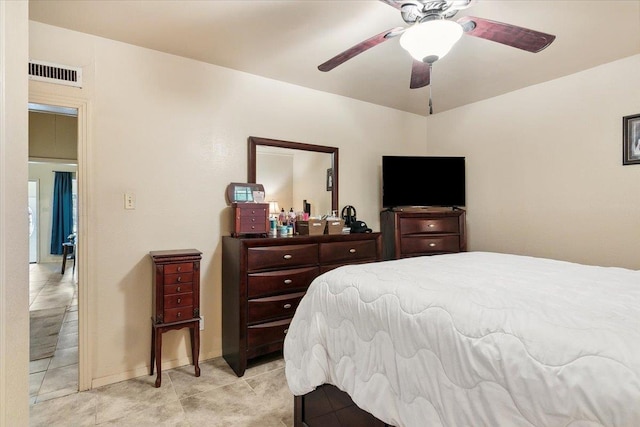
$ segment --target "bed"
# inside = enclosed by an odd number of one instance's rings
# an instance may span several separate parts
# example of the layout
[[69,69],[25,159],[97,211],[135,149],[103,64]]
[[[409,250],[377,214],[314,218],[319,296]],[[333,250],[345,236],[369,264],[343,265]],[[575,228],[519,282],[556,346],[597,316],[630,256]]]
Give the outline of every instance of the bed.
[[[640,271],[592,266],[532,257],[481,252],[468,252],[340,267],[316,278],[300,304],[288,330],[284,345],[285,371],[290,390],[295,396],[295,426],[357,425],[354,410],[371,418],[359,425],[424,426],[640,426]],[[328,414],[331,408],[342,409],[342,415]]]

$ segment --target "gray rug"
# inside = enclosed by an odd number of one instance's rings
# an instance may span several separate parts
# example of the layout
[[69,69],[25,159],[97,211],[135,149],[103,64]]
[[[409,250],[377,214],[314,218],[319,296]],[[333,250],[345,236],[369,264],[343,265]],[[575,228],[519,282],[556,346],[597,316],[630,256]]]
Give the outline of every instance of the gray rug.
[[30,311],[30,361],[38,360],[43,358],[52,357],[55,351],[59,334],[64,318],[66,307],[55,308]]

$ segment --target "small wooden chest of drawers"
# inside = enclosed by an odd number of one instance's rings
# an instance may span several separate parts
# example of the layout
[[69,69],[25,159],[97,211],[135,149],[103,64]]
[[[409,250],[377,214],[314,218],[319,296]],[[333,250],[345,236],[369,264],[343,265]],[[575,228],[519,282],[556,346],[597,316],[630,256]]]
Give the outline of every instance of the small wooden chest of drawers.
[[234,229],[232,233],[233,236],[250,235],[266,235],[269,231],[269,203],[255,203],[249,202],[247,203],[232,203],[232,207],[234,219]]
[[381,228],[383,236],[385,260],[425,255],[431,255],[466,251],[465,210],[436,210],[415,209],[411,210],[381,211]]
[[222,273],[223,277],[223,313],[222,326],[223,356],[238,376],[244,375],[248,361],[262,355],[280,351],[291,319],[299,303],[313,279],[322,273],[343,265],[382,260],[381,233],[358,234],[254,238],[236,238],[228,236],[223,237]]
[[156,387],[160,386],[161,376],[162,334],[167,331],[189,327],[191,336],[191,348],[193,361],[197,377],[201,373],[198,365],[199,343],[199,331],[200,309],[199,304],[200,286],[200,268],[201,252],[194,249],[186,250],[175,250],[155,251],[149,252],[153,262],[153,303],[151,361],[150,374],[154,373],[154,360],[157,365],[157,372]]

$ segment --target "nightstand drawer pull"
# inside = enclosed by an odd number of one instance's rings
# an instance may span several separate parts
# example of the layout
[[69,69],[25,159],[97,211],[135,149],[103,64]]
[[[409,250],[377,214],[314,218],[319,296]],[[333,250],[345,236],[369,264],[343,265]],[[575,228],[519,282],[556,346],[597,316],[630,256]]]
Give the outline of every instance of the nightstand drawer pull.
[[179,266],[177,268],[177,272],[181,272],[182,268],[183,267]]
[[251,218],[251,221],[254,222],[257,220],[255,218]]
[[430,223],[429,225],[428,223],[428,227],[431,228],[435,227],[435,224]]
[[254,230],[255,228],[254,224],[253,226],[252,224],[251,229]]
[[287,334],[288,330],[288,328],[286,330],[285,328],[283,332],[285,333],[283,334]]
[[182,314],[181,312],[178,312],[177,315],[178,318],[180,318]]
[[181,292],[181,288],[179,285],[176,289],[177,292]]
[[294,281],[291,279],[285,279],[284,282],[284,284],[288,284],[287,285],[292,283]]
[[177,282],[181,282],[182,279],[181,276],[178,276],[177,278]]
[[177,301],[178,304],[182,303],[181,302],[181,298],[178,298]]
[[431,247],[435,247],[436,245],[436,243],[430,243],[429,246]]
[[283,257],[283,258],[288,260],[291,259],[292,259],[292,255],[288,254],[285,254]]
[[356,253],[356,249],[354,248],[352,248],[348,251],[353,254],[354,253]]
[[288,304],[284,304],[283,308],[288,309],[289,309],[293,306],[291,304],[287,303]]

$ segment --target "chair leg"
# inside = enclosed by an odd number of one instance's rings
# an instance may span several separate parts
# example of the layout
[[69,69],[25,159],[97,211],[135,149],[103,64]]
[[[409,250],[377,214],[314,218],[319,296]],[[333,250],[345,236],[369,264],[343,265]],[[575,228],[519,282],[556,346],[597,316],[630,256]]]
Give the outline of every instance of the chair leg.
[[63,246],[63,257],[62,261],[61,274],[64,274],[65,270],[68,253],[68,246]]

